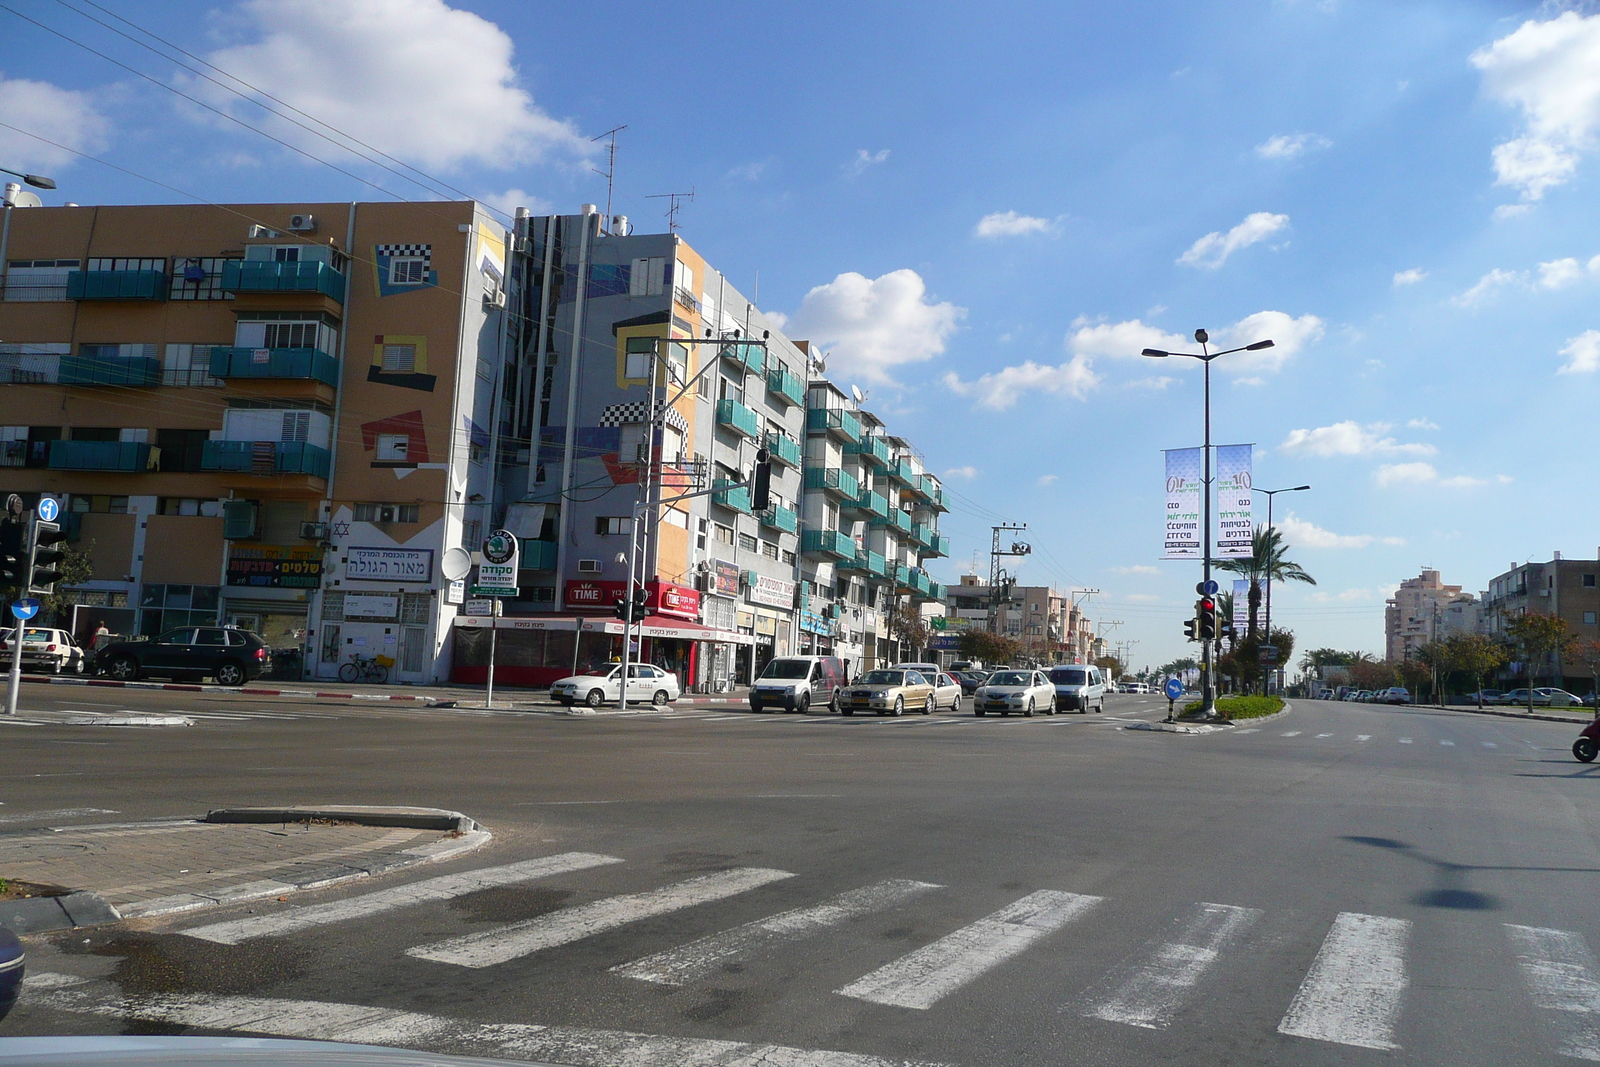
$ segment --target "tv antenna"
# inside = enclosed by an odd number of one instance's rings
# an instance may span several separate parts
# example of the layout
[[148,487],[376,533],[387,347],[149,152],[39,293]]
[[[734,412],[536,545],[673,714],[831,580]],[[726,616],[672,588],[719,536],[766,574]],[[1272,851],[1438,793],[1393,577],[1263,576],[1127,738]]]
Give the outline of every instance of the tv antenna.
[[669,224],[669,232],[676,232],[676,216],[681,207],[680,202],[685,199],[692,203],[695,198],[695,191],[693,187],[687,193],[679,192],[664,194],[654,194],[646,196],[647,199],[656,199],[665,198],[670,200],[670,207],[666,214]]
[[606,170],[602,171],[594,167],[590,167],[594,172],[602,174],[607,178],[606,222],[609,227],[612,216],[612,208],[616,150],[616,135],[621,131],[629,127],[625,124],[613,128],[591,139],[591,143],[609,138],[608,157],[608,165]]

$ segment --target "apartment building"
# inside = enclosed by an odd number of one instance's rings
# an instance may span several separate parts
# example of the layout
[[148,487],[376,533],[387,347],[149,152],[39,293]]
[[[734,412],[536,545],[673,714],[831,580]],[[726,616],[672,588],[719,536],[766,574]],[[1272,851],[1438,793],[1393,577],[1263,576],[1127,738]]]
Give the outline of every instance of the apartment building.
[[1479,632],[1481,604],[1473,594],[1463,592],[1463,586],[1443,584],[1438,570],[1423,569],[1418,577],[1402,581],[1393,596],[1385,604],[1385,658],[1393,662],[1411,658],[1422,646],[1458,633]]
[[1095,636],[1093,623],[1071,597],[1048,586],[1010,586],[999,600],[993,598],[991,586],[977,575],[964,574],[957,585],[949,588],[946,601],[955,625],[946,622],[947,633],[971,626],[986,627],[992,612],[996,632],[1020,642],[1042,662],[1087,662],[1104,653],[1105,643]]
[[[1491,579],[1483,595],[1482,608],[1483,630],[1492,635],[1505,635],[1507,624],[1516,617],[1529,612],[1555,615],[1565,620],[1573,634],[1581,641],[1600,640],[1600,559],[1566,559],[1561,552],[1555,552],[1550,560],[1542,563],[1511,563],[1507,571]],[[1576,662],[1552,664],[1567,681],[1562,683],[1574,692],[1587,692],[1594,682],[1586,667]],[[1551,684],[1546,677],[1538,684]]]
[[150,635],[189,624],[220,621],[259,630],[272,646],[302,648],[305,676],[331,677],[351,655],[386,657],[395,680],[422,683],[449,675],[449,627],[465,596],[464,583],[442,579],[442,556],[482,528],[481,501],[490,499],[489,432],[505,332],[506,232],[481,205],[467,202],[60,207],[8,210],[0,256],[0,460],[5,488],[32,504],[44,493],[62,500],[72,538],[93,560],[93,578],[73,592],[79,629],[104,621],[117,632]]

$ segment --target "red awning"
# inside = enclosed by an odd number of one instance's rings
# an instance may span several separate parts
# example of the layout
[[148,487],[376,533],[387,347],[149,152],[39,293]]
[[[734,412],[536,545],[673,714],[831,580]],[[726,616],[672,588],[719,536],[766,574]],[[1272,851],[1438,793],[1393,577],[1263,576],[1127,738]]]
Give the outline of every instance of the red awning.
[[[754,644],[754,636],[712,628],[696,622],[653,614],[645,617],[636,632],[646,638],[679,639],[723,643]],[[582,629],[588,632],[603,632],[620,636],[624,630],[624,624],[619,620],[595,617],[583,620]]]

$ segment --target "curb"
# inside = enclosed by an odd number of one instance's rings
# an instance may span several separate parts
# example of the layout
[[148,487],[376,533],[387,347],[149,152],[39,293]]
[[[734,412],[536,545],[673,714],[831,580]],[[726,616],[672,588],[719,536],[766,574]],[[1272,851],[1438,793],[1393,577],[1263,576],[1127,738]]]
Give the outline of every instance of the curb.
[[459,812],[425,807],[370,806],[364,805],[328,806],[298,805],[285,807],[255,807],[211,809],[200,822],[227,824],[293,823],[315,819],[352,822],[360,825],[468,833],[481,829],[476,822]]
[[19,935],[56,931],[119,921],[124,917],[116,908],[92,892],[78,891],[57,897],[36,897],[0,902],[0,927]]
[[253,687],[230,687],[211,685],[180,683],[128,682],[111,680],[46,676],[24,676],[22,680],[31,683],[106,688],[122,688],[190,692],[208,692],[268,696],[294,696],[319,698],[422,703],[447,698],[422,695],[341,692]]
[[1203,734],[1236,728],[1242,724],[1264,722],[1286,715],[1293,710],[1293,704],[1286,700],[1279,712],[1269,715],[1239,720],[1233,720],[1220,724],[1198,724],[1170,723],[1159,721],[1131,724],[1121,728],[1128,730],[1141,730],[1189,734]]
[[1576,718],[1543,714],[1494,710],[1487,707],[1481,709],[1473,707],[1446,706],[1441,708],[1436,705],[1412,705],[1412,707],[1503,717],[1526,721],[1530,720],[1562,723],[1572,725],[1586,725],[1596,720],[1592,718]]

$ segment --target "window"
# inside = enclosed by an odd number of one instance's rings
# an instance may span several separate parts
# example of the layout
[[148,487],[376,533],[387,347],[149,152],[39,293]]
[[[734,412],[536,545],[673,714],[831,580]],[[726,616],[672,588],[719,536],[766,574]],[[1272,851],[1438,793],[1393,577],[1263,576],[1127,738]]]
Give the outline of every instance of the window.
[[696,545],[697,549],[704,551],[707,546],[707,539],[708,521],[702,518],[697,520],[697,530]]
[[166,344],[163,362],[163,386],[191,386],[220,387],[224,385],[223,380],[210,376],[210,356],[212,344]]
[[782,563],[789,565],[793,565],[796,561],[796,555],[793,551],[785,550],[781,553]]
[[384,344],[382,356],[382,372],[387,373],[400,373],[409,374],[415,371],[416,348],[415,344]]
[[622,516],[597,516],[595,522],[595,532],[599,535],[619,535],[627,533],[630,523],[628,517]]
[[463,545],[474,548],[481,543],[481,520],[473,519],[465,522],[463,526]]
[[649,378],[649,365],[655,346],[655,339],[646,337],[627,338],[625,357],[624,378],[642,380]]
[[390,285],[419,285],[426,283],[426,260],[421,257],[394,257],[390,263]]
[[727,526],[720,524],[714,524],[714,529],[715,539],[720,543],[732,546],[734,543],[734,531],[732,527]]
[[1593,625],[1597,623],[1597,613],[1593,611],[1587,611],[1583,613],[1582,620],[1585,625]]
[[272,249],[273,254],[272,261],[282,263],[300,261],[301,248],[297,246],[279,246]]
[[762,555],[769,559],[776,560],[779,558],[779,546],[775,543],[762,540],[760,547]]
[[79,355],[85,358],[98,360],[156,358],[157,353],[155,344],[127,343],[123,344],[79,344]]
[[81,263],[78,259],[46,259],[42,260],[10,260],[5,277],[4,300],[8,302],[66,301],[67,274],[80,268]]
[[738,543],[740,550],[748,552],[756,552],[758,547],[756,538],[750,535],[741,533],[738,537]]
[[190,257],[175,259],[169,294],[171,300],[217,300],[231,297],[221,287],[223,264],[236,257]]
[[266,323],[264,348],[316,348],[318,339],[318,324],[313,322]]
[[[373,523],[417,523],[420,519],[420,505],[416,504],[358,503],[353,506],[354,521]],[[474,536],[470,541],[476,541]]]
[[1586,588],[1592,588],[1596,587],[1596,574],[1584,574],[1582,577],[1582,585]]
[[402,434],[379,434],[377,438],[376,459],[380,462],[406,462],[409,444],[409,436]]
[[661,295],[664,291],[665,257],[651,257],[633,259],[631,265],[629,296],[634,297]]
[[[192,498],[159,498],[157,512],[164,515],[214,517],[220,517],[221,513],[220,501],[214,500]],[[163,459],[167,457],[164,452]],[[163,465],[163,470],[168,469]]]
[[167,260],[163,257],[157,258],[90,258],[87,262],[87,271],[157,271],[165,274]]
[[[159,469],[163,472],[185,472],[202,470],[201,463],[205,444],[209,437],[209,431],[202,429],[158,429],[156,439],[160,452]],[[172,513],[198,514],[198,501],[190,501],[196,506],[196,510]]]

